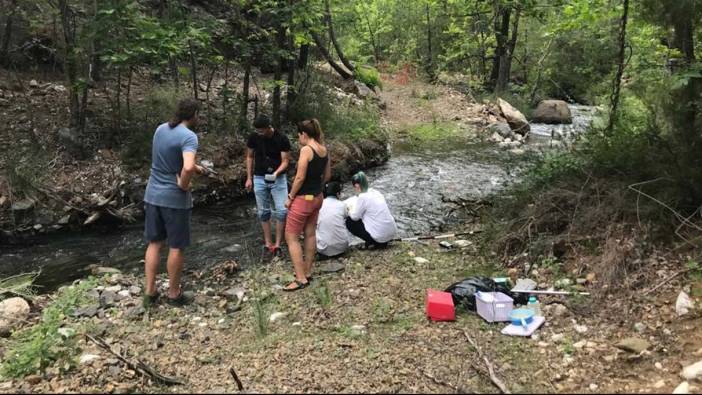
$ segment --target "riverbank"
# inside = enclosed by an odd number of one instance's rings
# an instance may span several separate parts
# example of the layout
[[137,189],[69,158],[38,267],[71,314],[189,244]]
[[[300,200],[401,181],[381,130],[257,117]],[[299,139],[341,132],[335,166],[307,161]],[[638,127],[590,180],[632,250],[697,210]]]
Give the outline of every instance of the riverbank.
[[[104,103],[105,113],[93,114],[89,136],[80,141],[74,131],[63,127],[67,121],[66,89],[62,82],[29,74],[1,72],[0,77],[0,107],[9,122],[1,135],[0,166],[5,170],[0,177],[0,233],[3,245],[38,235],[68,230],[80,230],[92,227],[112,227],[117,224],[134,222],[143,216],[142,199],[149,173],[149,160],[152,128],[167,118],[170,105],[178,91],[169,91],[146,80],[135,80],[132,95],[134,117],[141,120],[127,127],[123,137],[109,137],[112,120],[107,96],[101,91],[93,91],[90,102]],[[231,130],[217,130],[218,114],[214,110],[219,104],[214,97],[204,104],[208,117],[197,131],[200,139],[199,160],[210,164],[217,174],[196,179],[193,186],[196,206],[201,207],[220,201],[235,200],[247,195],[243,187],[246,176],[244,162],[246,132]],[[355,172],[385,163],[389,157],[389,143],[387,134],[380,132],[353,136],[333,133],[329,139],[334,179],[346,180]],[[351,106],[360,111],[377,112],[377,99],[367,97],[366,103],[351,90],[347,92],[336,86],[339,82],[332,77],[317,82],[333,93],[340,112]],[[293,140],[294,151],[289,175],[293,175],[297,147]],[[258,91],[264,98],[270,95],[265,91]],[[258,79],[265,80],[267,76],[259,74]],[[104,143],[118,139],[119,143]],[[224,88],[217,86],[214,93]],[[351,89],[342,83],[341,88]],[[271,103],[261,102],[262,107]]]
[[[659,392],[672,390],[679,382],[680,369],[702,357],[702,341],[697,330],[701,317],[676,318],[674,304],[677,280],[657,290],[656,304],[641,302],[635,310],[631,301],[557,297],[541,298],[548,323],[531,338],[513,338],[498,333],[505,324],[488,324],[473,313],[459,311],[456,323],[433,323],[424,317],[424,295],[427,288],[443,289],[454,282],[473,275],[506,275],[496,262],[478,253],[479,239],[469,239],[448,250],[433,241],[422,243],[397,243],[385,251],[353,251],[345,258],[317,265],[312,287],[289,295],[279,290],[292,278],[288,262],[278,260],[248,271],[240,271],[234,262],[224,262],[206,271],[187,274],[185,281],[198,294],[193,305],[180,309],[161,304],[147,312],[140,308],[141,274],[119,273],[111,269],[94,269],[107,274],[82,280],[54,295],[36,298],[25,330],[10,339],[0,339],[0,351],[4,356],[4,368],[18,369],[30,357],[40,357],[37,343],[25,343],[21,360],[11,355],[22,341],[28,342],[48,307],[66,299],[60,295],[76,291],[75,304],[63,307],[66,317],[59,325],[67,336],[44,339],[58,354],[57,362],[48,361],[48,368],[17,379],[6,378],[0,385],[1,392],[176,392],[238,392],[232,368],[247,392],[411,392],[444,393],[448,391],[496,392],[482,362],[464,335],[468,334],[488,357],[497,375],[512,392]],[[153,371],[183,383],[169,386],[118,358],[112,351],[131,361],[140,360]],[[616,344],[628,338],[642,339],[645,349],[636,352],[620,350]],[[537,282],[552,284],[563,275],[540,266]],[[662,277],[670,273],[675,264],[660,256],[656,258]],[[602,285],[596,278],[577,287],[598,294]],[[113,351],[98,346],[89,337],[104,341]],[[160,287],[166,286],[165,275],[159,277]],[[575,283],[577,275],[565,275]]]

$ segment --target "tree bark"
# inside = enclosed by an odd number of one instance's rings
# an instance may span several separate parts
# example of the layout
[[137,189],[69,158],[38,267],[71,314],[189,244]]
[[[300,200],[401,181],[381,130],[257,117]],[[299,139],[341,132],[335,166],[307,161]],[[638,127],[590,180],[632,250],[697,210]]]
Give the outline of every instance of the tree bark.
[[[273,93],[272,113],[273,119],[272,121],[274,128],[279,129],[281,125],[282,118],[281,107],[281,98],[282,94],[281,83],[283,71],[287,61],[284,56],[279,56],[274,74],[275,86]],[[286,37],[285,30],[282,25],[278,24],[276,31],[276,42],[278,50],[283,51],[286,46]]]
[[511,69],[513,58],[518,36],[518,31],[520,16],[520,10],[516,9],[513,21],[512,30],[512,35],[510,40],[507,44],[503,57],[500,61],[499,71],[498,76],[497,91],[502,92],[506,90],[508,86],[511,73]]
[[674,32],[673,43],[675,48],[681,51],[684,56],[686,64],[690,64],[694,63],[696,56],[695,57],[694,38],[694,27],[691,15],[686,15],[675,19],[674,24]]
[[609,120],[607,130],[610,134],[612,132],[618,116],[618,110],[622,78],[625,66],[626,32],[628,20],[629,0],[623,0],[623,11],[620,24],[619,41],[619,51],[617,59],[617,71],[613,83],[613,89],[611,99],[611,106]]
[[308,63],[309,53],[309,44],[302,44],[299,51],[299,56],[297,64],[298,69],[302,70],[306,68]]
[[248,110],[250,87],[251,63],[247,59],[245,66],[242,93],[242,105],[240,118],[241,126],[247,125],[248,119]]
[[425,5],[426,10],[427,32],[428,56],[428,61],[426,71],[429,76],[431,80],[435,80],[433,59],[432,40],[432,36],[431,19],[429,3],[427,1]]
[[[297,95],[296,87],[295,82],[295,75],[297,59],[293,56],[289,57],[287,65],[288,71],[287,87],[286,98],[286,102],[285,109],[286,119],[290,117],[291,111],[291,107],[294,103],[296,99]],[[295,49],[294,39],[293,35],[288,35],[288,49],[292,55],[293,54]]]
[[78,96],[77,78],[78,74],[77,67],[77,62],[75,50],[75,28],[71,23],[71,11],[68,5],[68,0],[58,0],[58,5],[61,17],[64,42],[64,68],[66,77],[69,87],[70,117],[70,127],[80,128],[81,121],[79,94]]
[[199,87],[198,89],[197,68],[197,63],[194,51],[192,42],[189,42],[189,49],[191,64],[191,71],[193,91],[193,96],[197,101],[198,97],[198,93]]
[[337,40],[333,25],[331,10],[329,0],[325,0],[325,21],[328,28],[329,34],[337,54],[340,60],[344,65],[351,73],[355,72],[355,67],[351,63],[346,57],[343,52],[341,47]]
[[8,54],[9,52],[9,45],[11,41],[14,17],[16,10],[17,4],[17,0],[12,0],[10,4],[10,11],[7,17],[4,33],[2,37],[2,42],[0,48],[0,63],[7,65],[9,64]]
[[491,76],[491,81],[493,81],[495,93],[499,95],[506,89],[507,83],[505,76],[508,55],[507,40],[509,31],[511,12],[509,7],[502,5],[500,0],[494,0],[495,20],[494,24],[495,30],[496,42],[495,57],[493,61],[493,68]]
[[310,33],[314,41],[316,46],[322,55],[325,59],[336,72],[344,79],[350,79],[354,76],[351,74],[336,63],[331,56],[331,55],[325,46],[323,42],[317,33],[310,29]]

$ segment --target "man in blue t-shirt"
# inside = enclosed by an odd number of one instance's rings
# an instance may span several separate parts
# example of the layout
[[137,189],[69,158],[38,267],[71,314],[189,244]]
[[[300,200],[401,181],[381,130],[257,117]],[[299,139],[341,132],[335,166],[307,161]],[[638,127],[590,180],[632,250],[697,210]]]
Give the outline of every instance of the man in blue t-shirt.
[[[287,136],[277,131],[272,127],[270,119],[265,115],[259,115],[254,122],[255,132],[250,135],[247,144],[246,165],[247,171],[246,190],[253,190],[256,198],[258,216],[263,228],[265,244],[272,255],[276,255],[279,251],[283,235],[287,211],[285,204],[288,193],[288,186],[286,172],[289,164],[291,145]],[[272,241],[271,219],[272,214],[277,221],[275,242]]]
[[146,283],[143,303],[145,307],[151,306],[159,296],[155,286],[157,272],[160,261],[160,250],[166,240],[170,248],[167,263],[169,279],[169,288],[166,300],[173,305],[183,305],[192,301],[192,295],[182,292],[181,279],[184,259],[183,250],[190,244],[192,200],[190,185],[192,177],[196,174],[204,174],[205,170],[196,163],[196,154],[198,147],[198,137],[191,129],[198,125],[199,102],[193,98],[180,101],[173,121],[159,125],[153,138],[151,173],[144,197],[145,207],[145,239],[148,243],[145,258],[145,269]]

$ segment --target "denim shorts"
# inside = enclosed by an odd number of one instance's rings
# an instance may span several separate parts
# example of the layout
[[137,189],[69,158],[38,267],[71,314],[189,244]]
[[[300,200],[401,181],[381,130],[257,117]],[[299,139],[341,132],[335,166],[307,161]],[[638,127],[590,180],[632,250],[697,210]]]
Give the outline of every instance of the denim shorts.
[[277,178],[275,182],[266,182],[263,176],[254,176],[253,185],[254,183],[254,192],[256,200],[258,217],[261,222],[268,222],[273,215],[279,222],[284,223],[287,216],[287,210],[284,205],[287,199],[288,191],[287,177],[283,175]]
[[176,209],[153,205],[145,202],[145,231],[144,235],[146,242],[159,242],[167,240],[170,248],[178,249],[182,249],[190,245],[191,239],[191,217],[192,209]]

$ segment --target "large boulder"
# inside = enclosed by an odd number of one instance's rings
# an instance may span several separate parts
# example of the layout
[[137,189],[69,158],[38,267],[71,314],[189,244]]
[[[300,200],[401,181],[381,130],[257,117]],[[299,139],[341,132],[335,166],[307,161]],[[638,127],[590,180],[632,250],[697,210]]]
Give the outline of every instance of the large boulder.
[[507,121],[507,122],[514,132],[524,135],[528,133],[530,129],[528,120],[526,118],[520,111],[516,109],[503,99],[498,98],[498,105],[503,116]]
[[17,297],[6,299],[0,302],[0,337],[6,337],[10,335],[12,331],[18,327],[28,317],[30,310],[30,306],[23,298]]
[[534,122],[550,124],[572,124],[572,115],[570,109],[565,101],[559,100],[542,100],[539,104],[533,114],[533,120]]

